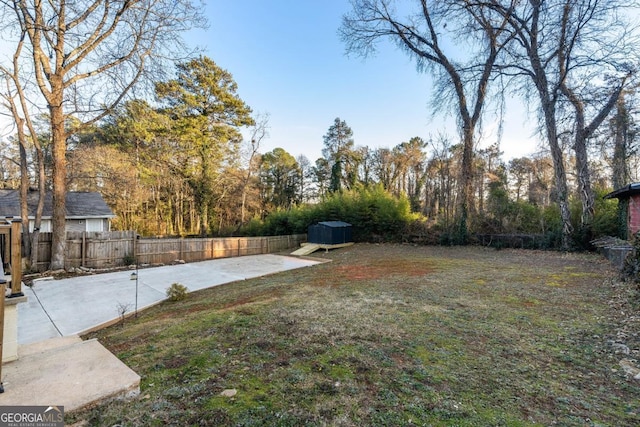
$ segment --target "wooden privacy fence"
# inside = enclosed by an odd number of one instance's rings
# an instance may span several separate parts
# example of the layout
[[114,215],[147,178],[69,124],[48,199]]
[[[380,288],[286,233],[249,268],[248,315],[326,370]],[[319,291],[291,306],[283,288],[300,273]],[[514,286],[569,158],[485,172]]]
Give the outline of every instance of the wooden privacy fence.
[[[65,269],[81,267],[90,268],[109,268],[132,264],[166,264],[181,260],[192,262],[220,258],[271,253],[299,247],[306,239],[306,234],[279,236],[217,238],[139,238],[134,231],[122,231],[120,232],[67,232],[67,238],[65,258]],[[37,271],[45,271],[50,265],[52,233],[41,233],[39,238]]]

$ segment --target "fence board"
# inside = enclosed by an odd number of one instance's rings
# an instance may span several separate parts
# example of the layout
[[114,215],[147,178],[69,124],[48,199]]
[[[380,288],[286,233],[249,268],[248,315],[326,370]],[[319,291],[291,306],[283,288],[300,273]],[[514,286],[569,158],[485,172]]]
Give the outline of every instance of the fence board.
[[[181,260],[188,262],[193,262],[211,259],[271,253],[299,247],[306,239],[306,234],[283,236],[216,238],[169,238],[165,239],[147,238],[140,238],[132,231],[117,232],[68,232],[65,259],[65,268],[69,269],[78,267],[97,268],[107,268],[121,266],[127,261],[133,261],[139,264],[166,264]],[[50,263],[51,251],[52,233],[40,233],[38,247],[38,260],[36,270],[45,271]]]
[[37,246],[38,250],[37,265],[31,267],[39,271],[43,271],[47,270],[50,263],[52,252],[51,254],[52,244],[52,233],[39,233],[39,238]]

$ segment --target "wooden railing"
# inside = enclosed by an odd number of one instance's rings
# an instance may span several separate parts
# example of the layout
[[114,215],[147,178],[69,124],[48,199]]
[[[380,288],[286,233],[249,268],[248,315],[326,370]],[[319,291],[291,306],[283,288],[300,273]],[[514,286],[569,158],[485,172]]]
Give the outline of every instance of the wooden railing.
[[8,265],[11,276],[11,296],[22,296],[22,291],[21,287],[22,281],[21,240],[21,234],[22,224],[19,219],[2,219],[0,222],[0,257],[2,261],[0,263],[0,268],[4,268],[4,264]]

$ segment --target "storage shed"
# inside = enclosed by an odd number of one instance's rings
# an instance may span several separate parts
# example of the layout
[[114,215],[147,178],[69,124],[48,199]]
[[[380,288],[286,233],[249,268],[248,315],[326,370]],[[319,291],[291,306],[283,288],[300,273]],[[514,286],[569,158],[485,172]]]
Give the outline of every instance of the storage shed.
[[308,229],[307,241],[310,243],[326,245],[333,245],[353,242],[352,231],[352,225],[348,223],[340,221],[325,221],[309,226]]

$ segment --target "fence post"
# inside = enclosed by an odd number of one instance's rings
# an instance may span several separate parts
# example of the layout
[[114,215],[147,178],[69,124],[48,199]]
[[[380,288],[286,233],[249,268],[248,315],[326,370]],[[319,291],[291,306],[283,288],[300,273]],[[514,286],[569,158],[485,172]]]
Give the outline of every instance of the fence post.
[[132,256],[135,264],[138,265],[137,250],[137,243],[136,232],[134,231],[131,232],[132,236]]
[[86,231],[83,231],[81,245],[81,267],[86,267]]

